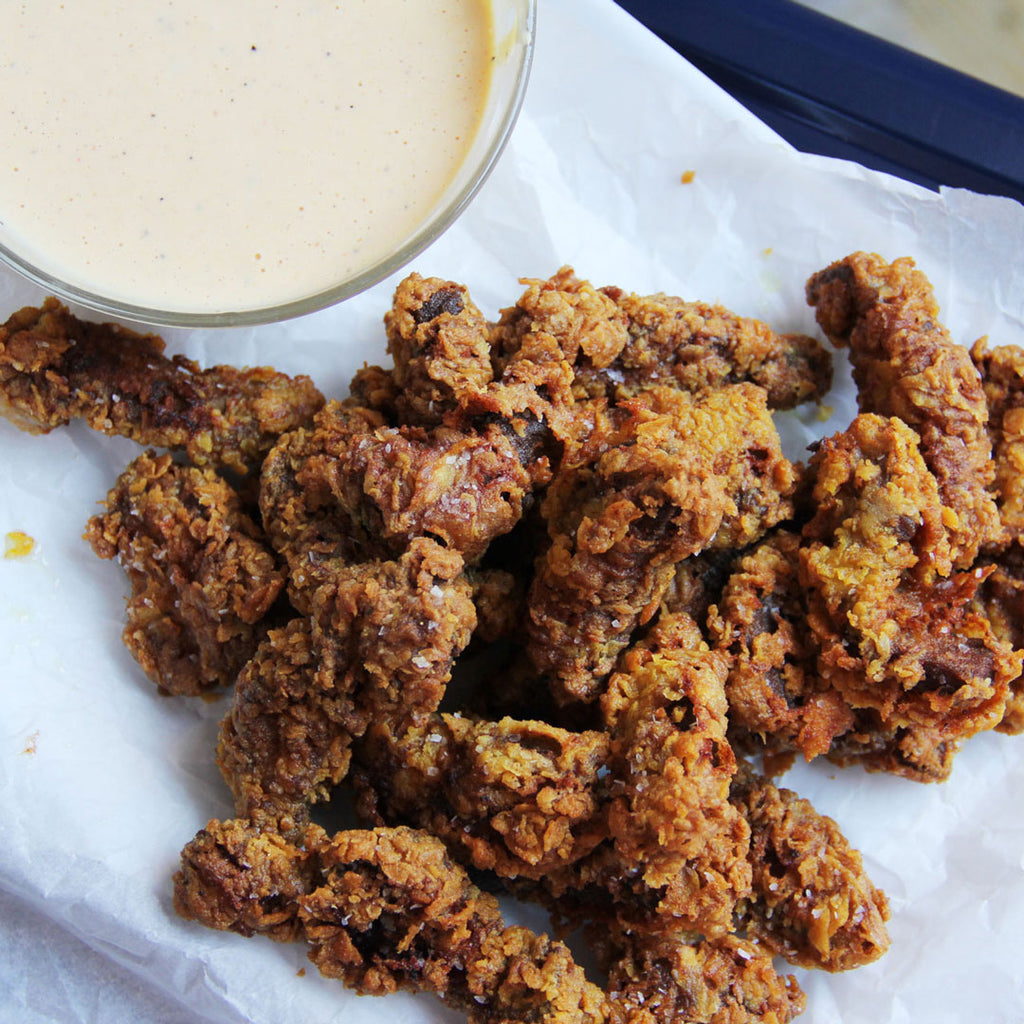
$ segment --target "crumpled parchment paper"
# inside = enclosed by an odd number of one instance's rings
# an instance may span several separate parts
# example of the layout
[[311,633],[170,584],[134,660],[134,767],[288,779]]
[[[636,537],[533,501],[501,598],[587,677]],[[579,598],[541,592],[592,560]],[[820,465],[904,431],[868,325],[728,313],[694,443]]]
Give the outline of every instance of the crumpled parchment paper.
[[[120,644],[125,581],[117,566],[97,560],[81,537],[86,520],[137,448],[75,427],[32,438],[0,420],[0,535],[22,530],[36,540],[30,556],[0,562],[0,889],[24,911],[0,936],[0,952],[26,930],[25,912],[85,942],[86,955],[20,956],[20,983],[0,997],[0,1020],[58,1019],[100,1024],[116,1019],[120,1002],[101,999],[82,982],[100,955],[162,994],[156,1006],[182,1004],[181,1020],[370,1023],[384,1013],[396,1024],[460,1020],[431,997],[359,998],[307,968],[302,949],[208,931],[173,915],[170,882],[181,846],[211,817],[231,815],[230,800],[212,760],[216,727],[228,704],[160,698]],[[502,160],[464,217],[410,268],[462,281],[489,316],[516,300],[522,276],[546,277],[566,262],[595,283],[709,300],[766,320],[780,331],[815,331],[802,289],[807,275],[858,248],[914,258],[935,284],[946,323],[960,342],[1024,343],[1024,207],[951,189],[935,194],[851,165],[797,154],[608,0],[541,0],[533,78],[520,122]],[[1024,1021],[1024,809],[1024,740],[985,734],[966,743],[948,784],[932,787],[818,765],[797,767],[784,781],[837,819],[893,902],[892,951],[875,965],[839,977],[798,972],[809,996],[806,1023],[883,1024]],[[283,325],[219,332],[165,332],[170,347],[206,362],[265,363],[311,375],[328,395],[340,395],[359,364],[384,358],[382,318],[398,276],[339,306]],[[780,418],[780,428],[794,458],[810,439],[846,426],[855,405],[841,358],[830,420],[821,422],[814,408]],[[0,271],[2,315],[43,295],[12,274]],[[535,909],[522,920],[544,926]]]

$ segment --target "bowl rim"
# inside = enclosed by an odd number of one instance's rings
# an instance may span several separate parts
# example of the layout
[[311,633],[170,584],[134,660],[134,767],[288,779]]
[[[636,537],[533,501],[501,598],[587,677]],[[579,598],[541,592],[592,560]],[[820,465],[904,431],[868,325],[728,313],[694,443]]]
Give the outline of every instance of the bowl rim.
[[[511,0],[517,9],[513,61],[515,78],[513,89],[498,114],[493,133],[478,160],[471,167],[472,146],[441,199],[424,221],[399,248],[354,275],[330,287],[296,299],[259,307],[198,312],[163,309],[115,299],[66,281],[41,268],[0,241],[0,262],[65,302],[78,304],[96,313],[144,325],[162,327],[201,328],[249,327],[284,321],[325,309],[368,289],[402,268],[449,229],[485,184],[507,145],[524,103],[531,71],[536,33],[537,7],[539,0]],[[447,189],[464,176],[466,180],[450,198],[446,198]],[[495,24],[496,46],[501,44],[501,34]]]

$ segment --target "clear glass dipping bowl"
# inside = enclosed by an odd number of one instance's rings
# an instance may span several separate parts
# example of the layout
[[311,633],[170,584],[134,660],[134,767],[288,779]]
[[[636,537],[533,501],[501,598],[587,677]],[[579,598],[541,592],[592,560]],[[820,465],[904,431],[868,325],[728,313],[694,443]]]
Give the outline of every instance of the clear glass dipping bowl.
[[197,312],[152,308],[101,295],[58,277],[20,255],[0,239],[0,260],[63,301],[80,304],[100,314],[154,326],[205,327],[233,327],[275,322],[310,313],[335,304],[366,289],[403,267],[448,229],[473,198],[494,167],[511,134],[525,95],[533,52],[537,0],[491,0],[496,54],[488,100],[475,139],[457,174],[416,230],[387,256],[323,290],[290,301],[252,308]]

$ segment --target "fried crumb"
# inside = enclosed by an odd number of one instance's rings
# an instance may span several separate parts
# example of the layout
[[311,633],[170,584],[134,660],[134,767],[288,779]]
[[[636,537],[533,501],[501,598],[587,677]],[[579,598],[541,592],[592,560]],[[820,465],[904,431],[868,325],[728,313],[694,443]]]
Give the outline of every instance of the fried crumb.
[[10,531],[5,536],[4,558],[13,560],[27,557],[35,550],[36,542],[32,536],[22,531]]

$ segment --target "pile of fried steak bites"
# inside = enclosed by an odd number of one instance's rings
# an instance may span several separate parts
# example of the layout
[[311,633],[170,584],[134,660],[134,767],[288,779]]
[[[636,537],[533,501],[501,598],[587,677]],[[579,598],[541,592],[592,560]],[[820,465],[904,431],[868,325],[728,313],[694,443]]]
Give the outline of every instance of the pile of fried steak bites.
[[[802,991],[772,960],[838,972],[875,960],[887,947],[887,902],[834,822],[771,780],[800,755],[942,781],[962,740],[983,729],[1024,730],[1024,616],[1024,352],[958,348],[941,325],[930,285],[910,262],[857,253],[812,276],[806,292],[831,343],[849,348],[861,411],[847,429],[816,444],[805,465],[784,458],[770,412],[820,400],[831,384],[830,354],[808,336],[785,336],[718,307],[591,286],[565,267],[488,323],[461,284],[412,275],[400,284],[385,322],[392,367],[360,370],[345,401],[326,402],[307,379],[168,359],[158,338],[76,320],[55,302],[15,314],[0,331],[0,411],[26,429],[46,431],[72,418],[179,454],[143,453],[125,471],[86,533],[98,555],[119,560],[132,583],[124,641],[162,692],[193,695],[234,684],[215,756],[236,803],[236,819],[210,822],[185,848],[174,883],[177,912],[215,928],[305,942],[318,969],[363,993],[430,990],[478,1023],[718,1024],[791,1021],[805,1006]],[[557,930],[583,929],[607,982],[589,981],[563,942],[503,922],[495,890],[545,905]],[[347,788],[366,827],[327,834],[310,812]]]

